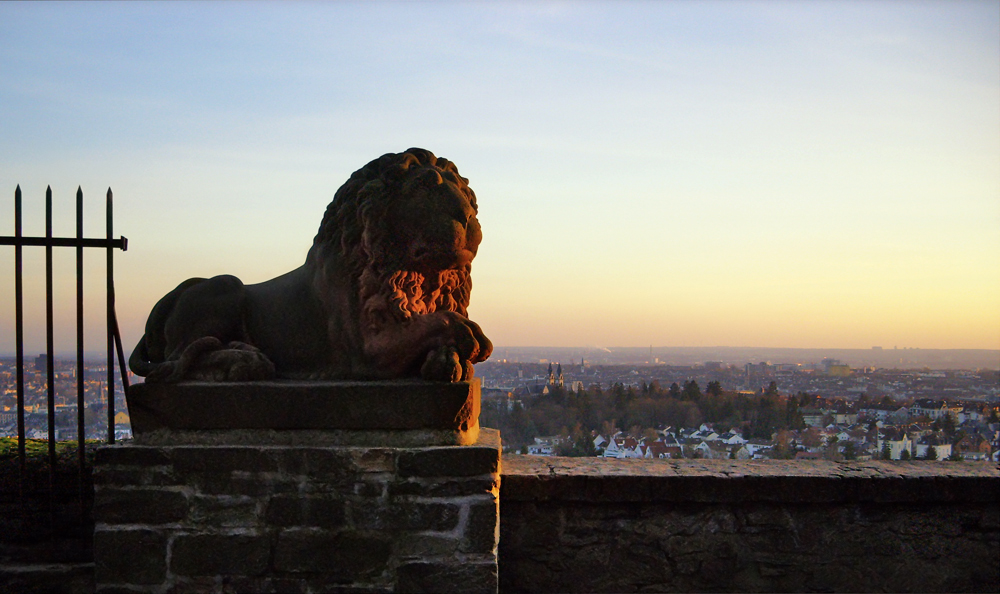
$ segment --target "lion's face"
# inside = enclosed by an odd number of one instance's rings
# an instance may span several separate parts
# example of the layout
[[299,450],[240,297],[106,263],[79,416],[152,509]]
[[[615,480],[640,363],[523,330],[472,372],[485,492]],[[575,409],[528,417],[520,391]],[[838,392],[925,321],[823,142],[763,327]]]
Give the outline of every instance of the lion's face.
[[402,185],[401,192],[395,201],[387,221],[390,240],[399,248],[400,268],[425,273],[450,269],[466,268],[475,256],[482,238],[481,228],[477,218],[477,207],[474,194],[466,187],[459,186],[451,172],[428,168],[418,172]]

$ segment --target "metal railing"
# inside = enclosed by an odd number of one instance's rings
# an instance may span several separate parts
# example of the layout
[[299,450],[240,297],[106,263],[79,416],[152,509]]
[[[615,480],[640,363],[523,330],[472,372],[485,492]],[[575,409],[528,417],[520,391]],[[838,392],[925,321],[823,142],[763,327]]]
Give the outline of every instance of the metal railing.
[[81,501],[83,501],[85,454],[85,401],[83,260],[84,248],[105,248],[107,261],[107,388],[108,443],[115,443],[115,404],[114,400],[115,372],[114,357],[117,353],[122,389],[127,394],[129,383],[115,308],[115,294],[113,272],[113,255],[115,249],[127,250],[127,238],[113,238],[113,194],[109,187],[106,198],[106,238],[84,238],[83,233],[83,191],[79,187],[76,194],[76,237],[52,237],[52,187],[46,189],[45,237],[29,237],[22,234],[22,198],[20,186],[16,187],[14,199],[14,236],[0,236],[0,245],[14,245],[15,271],[15,317],[17,416],[19,479],[22,502],[26,469],[24,334],[23,324],[24,304],[22,269],[23,247],[45,247],[46,273],[46,364],[49,481],[51,487],[56,467],[55,370],[53,328],[53,247],[76,247],[76,305],[77,327],[76,337],[77,439],[77,453],[80,476]]

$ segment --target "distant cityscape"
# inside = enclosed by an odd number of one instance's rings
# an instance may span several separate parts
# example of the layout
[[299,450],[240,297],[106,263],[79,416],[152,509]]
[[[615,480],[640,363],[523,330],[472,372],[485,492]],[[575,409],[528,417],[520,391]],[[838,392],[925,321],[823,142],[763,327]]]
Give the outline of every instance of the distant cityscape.
[[[475,366],[483,387],[483,425],[501,428],[506,452],[534,455],[589,455],[620,458],[769,458],[1000,460],[1000,351],[898,349],[842,350],[717,347],[697,348],[527,348],[499,347],[490,360]],[[28,439],[48,438],[46,357],[40,356],[25,361],[25,432]],[[88,439],[106,439],[108,427],[107,363],[91,359],[84,366],[85,432]],[[77,440],[77,389],[75,360],[55,359],[55,439]],[[16,368],[13,357],[0,358],[0,436],[17,436]],[[116,381],[113,390],[116,439],[131,438],[130,420],[121,384]]]
[[883,369],[912,369],[953,370],[1000,369],[1000,349],[929,349],[894,346],[875,346],[865,349],[742,347],[649,347],[495,347],[490,362],[502,361],[531,363],[546,360],[568,362],[583,359],[594,365],[695,365],[713,361],[740,367],[747,363],[767,362],[775,364],[807,365],[827,359],[837,359],[855,368],[872,367]]
[[[25,436],[30,439],[48,439],[48,414],[47,359],[43,354],[24,361]],[[57,440],[76,440],[78,436],[77,368],[75,360],[55,359],[53,368],[55,379],[54,388],[55,436]],[[85,361],[84,369],[85,439],[106,439],[108,434],[108,404],[107,365],[105,361]],[[0,358],[0,437],[17,437],[17,377],[16,362],[13,357]],[[116,380],[113,390],[113,399],[115,415],[115,434],[117,439],[131,438],[131,426],[120,380]]]
[[[491,359],[475,367],[483,383],[483,425],[500,427],[506,452],[534,455],[585,455],[621,458],[685,458],[866,460],[871,459],[1000,461],[1000,372],[997,365],[943,368],[944,363],[987,363],[1000,355],[998,351],[907,351],[891,353],[890,358],[910,363],[913,367],[877,367],[872,362],[886,360],[885,351],[836,351],[852,362],[826,356],[813,361],[791,358],[795,355],[827,354],[831,351],[795,349],[505,349],[497,349]],[[536,355],[560,356],[587,352],[594,358],[559,359]],[[708,353],[728,359],[691,362],[691,358]],[[736,356],[755,354],[736,365]],[[774,362],[760,359],[774,354]]]

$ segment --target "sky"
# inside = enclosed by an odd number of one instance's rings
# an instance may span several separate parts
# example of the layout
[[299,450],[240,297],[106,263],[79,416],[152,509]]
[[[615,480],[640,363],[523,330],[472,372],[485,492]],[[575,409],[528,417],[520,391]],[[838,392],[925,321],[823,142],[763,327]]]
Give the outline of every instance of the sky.
[[[694,346],[1000,348],[1000,2],[689,2],[670,2],[0,3],[0,235],[13,235],[13,193],[23,188],[25,235],[43,235],[45,187],[53,187],[56,235],[73,235],[75,188],[85,191],[85,235],[104,235],[104,194],[110,186],[115,196],[115,234],[129,238],[129,251],[115,255],[117,306],[126,352],[140,338],[147,314],[158,299],[186,278],[230,273],[249,283],[266,280],[301,265],[329,200],[351,173],[379,155],[418,145],[455,162],[478,196],[484,239],[473,267],[472,317],[499,346]],[[72,249],[55,250],[56,350],[73,351],[75,336],[75,267]],[[44,249],[25,248],[26,352],[44,352]],[[103,352],[104,253],[86,255],[87,351]],[[13,248],[0,246],[0,354],[14,351]]]

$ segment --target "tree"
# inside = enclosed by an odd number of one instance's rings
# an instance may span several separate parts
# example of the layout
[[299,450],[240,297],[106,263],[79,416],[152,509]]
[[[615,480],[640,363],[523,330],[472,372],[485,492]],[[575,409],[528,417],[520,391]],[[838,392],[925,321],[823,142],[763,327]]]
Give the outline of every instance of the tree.
[[938,456],[935,446],[932,445],[928,447],[925,458],[927,460],[937,460]]
[[789,429],[800,430],[805,428],[804,420],[799,410],[798,399],[793,397],[789,397],[786,402],[785,423]]
[[773,452],[776,459],[791,459],[795,456],[796,450],[795,442],[791,438],[790,432],[786,430],[779,430],[775,436]]
[[710,381],[707,385],[706,389],[706,393],[715,397],[721,396],[722,392],[721,383],[718,381]]
[[696,381],[694,379],[685,382],[682,393],[684,399],[696,402],[700,400],[702,396],[700,388]]
[[822,437],[819,430],[814,427],[812,427],[801,433],[802,443],[809,448],[818,448],[822,443]]
[[671,384],[668,390],[668,397],[675,399],[681,399],[681,389],[679,385],[675,382]]
[[955,420],[950,413],[946,413],[941,419],[941,429],[947,438],[951,439],[955,436],[956,428]]
[[777,385],[775,381],[771,381],[768,386],[765,392],[765,395],[774,396],[778,395],[779,391]]
[[845,460],[857,460],[857,454],[855,446],[853,442],[849,441],[845,445],[843,451],[843,455]]
[[909,450],[904,449],[901,453],[900,458],[900,460],[910,460],[911,456]]
[[836,435],[832,435],[827,440],[827,441],[824,453],[824,457],[829,460],[837,460],[841,459],[838,446],[839,439]]
[[883,460],[891,460],[891,449],[888,441],[883,441],[883,445],[881,451],[880,458]]

